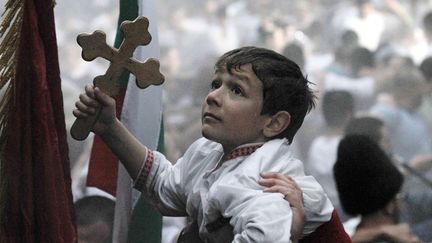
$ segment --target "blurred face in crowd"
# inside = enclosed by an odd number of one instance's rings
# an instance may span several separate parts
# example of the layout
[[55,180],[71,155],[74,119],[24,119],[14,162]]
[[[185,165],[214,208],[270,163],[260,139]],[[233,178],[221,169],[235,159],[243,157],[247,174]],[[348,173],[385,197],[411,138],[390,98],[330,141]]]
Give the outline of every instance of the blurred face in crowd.
[[427,91],[426,86],[421,83],[417,83],[419,84],[414,84],[413,86],[400,89],[396,94],[395,99],[396,97],[396,102],[401,106],[410,111],[414,111],[418,109],[423,102],[423,98]]

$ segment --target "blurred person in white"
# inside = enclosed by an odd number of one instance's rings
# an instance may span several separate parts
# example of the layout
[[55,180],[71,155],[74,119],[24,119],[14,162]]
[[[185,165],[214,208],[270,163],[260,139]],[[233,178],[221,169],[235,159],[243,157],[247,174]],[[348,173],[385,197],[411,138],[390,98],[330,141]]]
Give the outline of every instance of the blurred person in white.
[[388,88],[392,83],[392,79],[396,70],[403,70],[407,69],[416,68],[415,65],[414,60],[410,57],[408,53],[401,49],[391,43],[383,43],[378,50],[374,53],[376,66],[376,71],[374,76],[376,80],[376,91],[377,99],[385,99],[388,94]]
[[322,71],[314,73],[315,81],[317,85],[318,94],[321,95],[330,90],[344,90],[350,92],[356,100],[357,109],[363,109],[369,105],[371,99],[374,95],[375,89],[375,79],[372,77],[375,70],[375,62],[373,54],[366,48],[360,46],[358,36],[353,30],[345,30],[340,36],[335,50],[333,55],[334,57],[332,62]]
[[[166,16],[167,20],[158,25],[160,36],[160,46],[169,50],[175,49],[181,58],[181,62],[178,65],[178,71],[182,78],[189,78],[194,76],[196,71],[201,65],[203,63],[207,62],[209,56],[220,55],[215,45],[215,40],[212,40],[209,34],[215,26],[210,26],[204,17],[196,14],[193,9],[184,4],[175,3],[176,7]],[[201,55],[190,55],[197,52]],[[204,9],[204,3],[200,3],[202,6]]]
[[207,0],[205,4],[205,11],[206,23],[208,27],[208,32],[209,38],[213,43],[216,49],[218,55],[235,48],[239,46],[239,32],[227,12],[228,4],[221,3],[220,1],[211,0]]
[[345,26],[346,29],[350,29],[355,31],[359,37],[359,44],[367,48],[372,51],[376,50],[380,42],[381,38],[383,32],[385,27],[385,23],[383,14],[374,5],[373,1],[369,0],[356,0],[355,2],[357,9],[356,13],[346,19]]
[[345,67],[344,72],[327,72],[324,77],[324,78],[320,84],[321,90],[325,91],[336,90],[344,90],[350,92],[353,96],[356,102],[357,110],[367,110],[372,105],[375,96],[376,82],[374,78],[375,66],[374,54],[366,48],[359,46],[355,46],[351,49],[347,49],[345,54],[347,62],[343,67]]
[[285,19],[280,17],[270,16],[264,16],[261,21],[260,25],[258,29],[259,37],[259,45],[276,51],[280,53],[284,50],[283,49],[292,38],[295,27],[289,21]]
[[418,109],[423,102],[423,98],[427,89],[426,83],[423,77],[417,68],[408,68],[406,69],[398,70],[388,82],[389,86],[383,91],[385,98],[377,99],[376,103],[370,108],[370,113],[377,116],[383,120],[389,131],[391,141],[393,148],[393,153],[399,156],[405,161],[413,161],[413,166],[417,168],[428,166],[432,163],[429,159],[423,159],[416,161],[412,159],[423,157],[432,158],[432,144],[429,130],[423,117],[418,113]]
[[324,130],[313,140],[308,153],[308,159],[305,165],[305,171],[316,178],[318,182],[322,185],[327,194],[338,213],[342,221],[344,221],[348,218],[341,208],[332,170],[336,159],[336,153],[338,144],[344,133],[344,128],[354,115],[355,105],[352,95],[346,91],[327,91],[324,95],[323,99],[321,102],[321,112],[325,122]]
[[398,33],[402,32],[411,31],[410,41],[413,41],[412,36],[414,28],[414,24],[413,17],[409,14],[410,1],[390,0],[354,0],[350,1],[342,1],[334,5],[333,12],[330,23],[331,27],[337,32],[341,32],[347,30],[355,31],[359,38],[359,44],[373,52],[376,51],[383,42],[407,42],[403,45],[411,45],[407,39],[401,37]]
[[326,72],[334,73],[340,75],[346,76],[350,75],[349,58],[353,50],[359,46],[358,35],[354,31],[350,30],[346,30],[341,34],[339,39],[337,42],[337,46],[334,51],[333,56],[333,60],[326,68]]

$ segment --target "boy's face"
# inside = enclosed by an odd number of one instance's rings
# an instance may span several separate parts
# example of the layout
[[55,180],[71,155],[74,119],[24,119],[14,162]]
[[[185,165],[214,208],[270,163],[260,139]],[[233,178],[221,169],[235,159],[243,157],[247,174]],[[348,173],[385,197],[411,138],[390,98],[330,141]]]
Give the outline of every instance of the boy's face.
[[206,138],[222,144],[226,153],[236,147],[246,143],[261,142],[267,141],[262,131],[265,126],[272,118],[268,115],[261,115],[263,103],[263,84],[254,73],[250,64],[241,66],[238,70],[232,70],[231,74],[225,69],[217,70],[211,82],[211,90],[204,101],[202,111],[202,134]]

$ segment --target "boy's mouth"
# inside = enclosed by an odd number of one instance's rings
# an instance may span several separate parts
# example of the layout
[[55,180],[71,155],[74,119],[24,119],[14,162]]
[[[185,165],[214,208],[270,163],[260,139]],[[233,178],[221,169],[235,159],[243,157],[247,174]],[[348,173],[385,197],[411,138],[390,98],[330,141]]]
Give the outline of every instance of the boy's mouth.
[[211,113],[207,112],[206,111],[203,115],[203,119],[208,118],[213,119],[219,121],[221,121],[221,119],[215,115]]

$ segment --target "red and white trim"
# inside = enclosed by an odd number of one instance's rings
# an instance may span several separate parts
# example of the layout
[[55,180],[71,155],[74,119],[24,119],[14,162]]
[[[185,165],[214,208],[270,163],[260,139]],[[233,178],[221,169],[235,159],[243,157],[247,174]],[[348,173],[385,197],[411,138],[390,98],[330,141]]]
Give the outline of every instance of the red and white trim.
[[226,161],[234,159],[238,157],[247,156],[253,153],[264,144],[254,144],[252,145],[248,145],[240,147],[237,148],[232,151],[231,152],[231,153],[225,156],[224,155],[223,161]]
[[134,183],[134,188],[141,191],[144,188],[146,180],[149,174],[154,161],[154,153],[152,150],[148,149],[147,152],[147,156],[145,161],[142,166],[136,179]]

